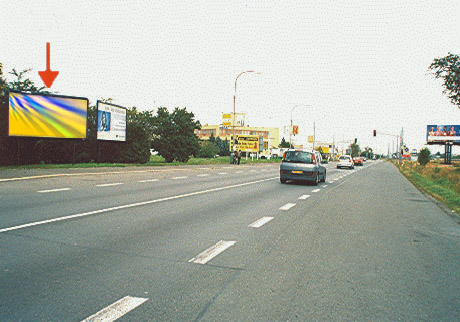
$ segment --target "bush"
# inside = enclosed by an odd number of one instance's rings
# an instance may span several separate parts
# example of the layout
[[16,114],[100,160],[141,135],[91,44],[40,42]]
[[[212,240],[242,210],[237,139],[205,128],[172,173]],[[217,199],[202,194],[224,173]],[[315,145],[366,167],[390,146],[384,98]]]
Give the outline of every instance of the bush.
[[431,152],[430,151],[428,148],[424,148],[419,152],[418,156],[418,160],[417,161],[423,166],[424,166],[429,163],[430,159]]
[[219,151],[219,150],[214,143],[207,141],[202,145],[200,150],[197,155],[198,157],[205,158],[213,158]]

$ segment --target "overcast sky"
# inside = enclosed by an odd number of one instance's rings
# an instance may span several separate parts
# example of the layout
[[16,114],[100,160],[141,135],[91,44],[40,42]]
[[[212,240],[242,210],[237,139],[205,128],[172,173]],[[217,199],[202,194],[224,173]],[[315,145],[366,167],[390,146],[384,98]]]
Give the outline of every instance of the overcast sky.
[[222,112],[232,112],[235,77],[242,71],[254,70],[262,74],[245,74],[238,79],[236,111],[246,113],[246,123],[252,126],[268,126],[281,127],[290,124],[291,110],[298,105],[292,112],[294,124],[298,124],[301,132],[295,142],[300,143],[313,133],[313,122],[316,122],[317,139],[324,141],[357,139],[361,147],[370,146],[379,152],[386,152],[396,140],[382,135],[373,138],[372,131],[397,134],[404,128],[404,138],[409,148],[421,148],[426,141],[426,124],[460,124],[460,109],[454,106],[442,92],[442,81],[434,78],[427,68],[434,58],[460,53],[460,1],[304,1],[102,1],[1,1],[0,28],[1,36],[0,59],[6,70],[32,68],[31,78],[42,85],[37,72],[46,69],[46,42],[51,42],[51,69],[60,73],[50,90],[63,95],[88,97],[92,103],[101,98],[113,98],[116,105],[156,111],[159,106],[188,108],[202,124],[220,124]]

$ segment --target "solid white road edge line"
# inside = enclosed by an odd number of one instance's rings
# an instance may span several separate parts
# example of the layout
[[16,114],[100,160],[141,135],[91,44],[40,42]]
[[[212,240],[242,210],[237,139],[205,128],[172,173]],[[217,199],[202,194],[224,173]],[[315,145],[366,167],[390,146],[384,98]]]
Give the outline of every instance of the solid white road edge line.
[[274,219],[274,217],[270,217],[266,216],[259,219],[255,222],[249,225],[248,227],[257,228],[259,228],[273,219]]
[[123,185],[123,183],[119,182],[118,183],[114,183],[102,184],[96,185],[96,187],[106,187],[110,186]]
[[71,189],[69,188],[61,188],[57,189],[53,189],[47,190],[36,191],[39,193],[57,192],[60,191],[67,191]]
[[152,170],[145,170],[125,171],[121,171],[99,172],[95,172],[73,173],[54,174],[44,175],[32,176],[26,177],[22,177],[10,178],[0,179],[0,182],[14,181],[25,180],[45,178],[63,177],[70,176],[81,176],[94,175],[115,174],[119,174],[140,173],[155,172],[178,171],[190,171],[187,169],[169,168],[171,169],[159,170],[158,169]]
[[114,303],[82,321],[83,322],[94,322],[98,321],[109,322],[114,321],[118,319],[130,311],[142,304],[149,299],[145,298],[139,298],[127,296]]
[[239,184],[227,186],[189,193],[175,196],[152,200],[130,204],[97,210],[78,214],[41,221],[0,229],[0,233],[11,231],[34,226],[72,219],[102,213],[123,209],[140,206],[166,201],[197,195],[239,187],[250,185],[267,181],[277,179],[280,177],[275,177]]
[[287,211],[288,210],[296,205],[295,203],[289,203],[279,208],[281,210]]
[[235,241],[225,241],[221,240],[213,246],[209,248],[203,252],[193,259],[188,262],[190,262],[198,264],[204,264],[206,263],[228,248],[232,246],[237,242]]
[[303,195],[301,196],[297,199],[304,200],[310,197],[310,195]]

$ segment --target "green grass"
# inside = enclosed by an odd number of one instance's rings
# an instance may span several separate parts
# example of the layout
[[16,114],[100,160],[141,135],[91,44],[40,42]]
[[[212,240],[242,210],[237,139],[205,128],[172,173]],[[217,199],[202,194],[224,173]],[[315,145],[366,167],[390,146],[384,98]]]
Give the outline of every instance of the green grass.
[[[163,157],[159,156],[151,156],[150,161],[144,164],[106,163],[88,163],[66,164],[40,164],[30,165],[12,166],[0,167],[0,169],[44,169],[67,168],[87,168],[110,167],[117,167],[162,166],[198,165],[226,164],[230,164],[230,157],[206,158],[190,158],[187,163],[179,162],[166,163]],[[241,160],[241,164],[270,163],[280,163],[281,159],[264,160],[262,159],[256,160],[255,158],[253,161],[249,157],[247,161],[244,157]]]
[[443,166],[442,168],[435,164],[429,164],[425,167],[409,162],[405,162],[401,165],[394,162],[395,164],[406,177],[415,185],[438,200],[442,202],[457,213],[460,214],[460,172],[458,167],[454,166]]

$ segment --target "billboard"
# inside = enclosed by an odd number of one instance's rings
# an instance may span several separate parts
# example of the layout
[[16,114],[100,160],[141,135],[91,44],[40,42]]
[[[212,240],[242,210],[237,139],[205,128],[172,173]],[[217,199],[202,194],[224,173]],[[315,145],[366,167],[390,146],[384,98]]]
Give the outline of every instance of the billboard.
[[460,146],[460,125],[427,125],[427,144],[444,144],[447,142],[455,144]]
[[225,126],[231,126],[232,122],[232,114],[230,114],[226,113],[228,114],[223,114],[222,117],[222,125]]
[[127,118],[126,108],[112,104],[97,101],[97,111],[98,115],[97,122],[97,140],[126,141],[126,116]]
[[82,139],[86,139],[87,135],[87,118],[88,102],[87,98],[82,98],[65,96],[36,94],[32,94],[10,91],[9,94],[9,107],[8,118],[9,122],[8,135],[11,136],[28,137],[51,138]]
[[245,152],[259,152],[259,136],[257,135],[236,135],[235,138],[236,149]]

